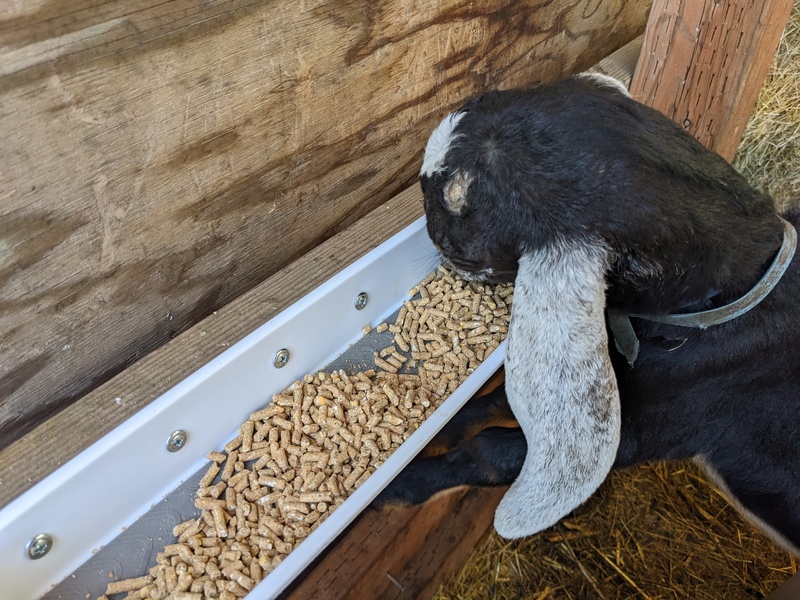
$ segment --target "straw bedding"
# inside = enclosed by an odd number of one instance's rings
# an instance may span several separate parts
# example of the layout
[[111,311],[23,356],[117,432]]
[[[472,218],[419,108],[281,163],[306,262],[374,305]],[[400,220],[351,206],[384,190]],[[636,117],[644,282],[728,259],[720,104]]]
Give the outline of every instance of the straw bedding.
[[462,569],[439,590],[437,600],[586,599],[740,599],[761,598],[798,570],[796,561],[741,518],[692,463],[658,463],[613,473],[591,500],[550,530],[523,540],[505,541],[492,531],[479,543]]

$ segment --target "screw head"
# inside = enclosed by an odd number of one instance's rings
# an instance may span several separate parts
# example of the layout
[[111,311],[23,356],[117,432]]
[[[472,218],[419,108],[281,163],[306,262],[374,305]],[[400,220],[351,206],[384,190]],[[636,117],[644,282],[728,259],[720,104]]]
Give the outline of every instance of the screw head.
[[176,452],[180,450],[185,446],[188,439],[187,433],[183,430],[176,430],[170,434],[167,440],[166,445],[166,449],[170,452]]
[[25,548],[25,552],[28,557],[33,560],[39,559],[47,555],[52,548],[53,544],[53,538],[48,534],[44,533],[40,533],[27,542]]
[[289,362],[290,354],[288,350],[284,348],[277,351],[273,358],[273,365],[277,368],[283,368]]
[[368,294],[365,292],[360,292],[354,300],[354,305],[357,310],[361,310],[365,308],[368,302]]

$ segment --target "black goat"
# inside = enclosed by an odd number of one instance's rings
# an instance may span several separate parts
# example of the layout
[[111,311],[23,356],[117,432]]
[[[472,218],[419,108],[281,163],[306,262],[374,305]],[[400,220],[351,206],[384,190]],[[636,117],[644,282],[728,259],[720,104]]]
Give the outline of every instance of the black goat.
[[[584,414],[593,420],[588,436],[600,435],[599,447],[610,450],[611,462],[585,465],[595,490],[610,466],[623,467],[651,460],[695,458],[738,508],[787,550],[797,553],[800,546],[800,261],[796,257],[772,291],[749,311],[726,322],[699,329],[640,318],[723,308],[748,293],[767,273],[785,241],[800,224],[800,211],[777,214],[772,198],[752,188],[725,160],[708,150],[667,117],[629,98],[622,87],[599,78],[577,77],[537,89],[488,92],[447,117],[428,140],[421,176],[429,234],[445,260],[467,278],[494,281],[512,281],[525,267],[528,297],[524,315],[512,310],[512,320],[527,318],[525,335],[510,340],[507,361],[508,393],[523,429],[492,427],[475,434],[475,423],[490,413],[511,416],[504,387],[469,405],[441,432],[454,448],[442,455],[416,458],[384,491],[377,503],[418,503],[441,491],[458,486],[505,485],[529,477],[530,455],[546,445],[545,460],[558,460],[559,439],[544,439],[531,423],[541,415],[525,415],[527,398],[547,394],[556,405],[581,403],[584,395],[593,397]],[[526,535],[524,520],[539,518],[523,510],[514,523],[502,522],[511,536]],[[583,425],[548,432],[569,441]],[[609,315],[621,316],[632,328],[608,328]],[[627,337],[633,332],[641,344],[634,363]],[[514,307],[521,299],[518,278]],[[614,407],[621,408],[621,419],[615,422]],[[613,348],[614,338],[628,356]]]

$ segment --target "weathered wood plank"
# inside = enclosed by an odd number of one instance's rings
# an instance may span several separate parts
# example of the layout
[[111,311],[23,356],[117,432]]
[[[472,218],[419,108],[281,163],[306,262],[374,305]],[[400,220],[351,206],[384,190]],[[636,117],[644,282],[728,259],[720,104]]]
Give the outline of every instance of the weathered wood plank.
[[[346,568],[345,573],[351,574],[351,579],[342,579],[343,585],[331,588],[332,596],[343,599],[356,600],[367,598],[379,599],[400,597],[407,587],[402,580],[405,568],[426,545],[427,535],[420,535],[421,532],[437,532],[442,530],[452,513],[458,510],[466,493],[455,493],[441,498],[428,504],[423,510],[417,511],[414,516],[392,541],[387,551],[381,555],[379,560],[372,562],[368,570]],[[307,597],[302,591],[292,597],[296,599]]]
[[608,75],[617,79],[623,83],[626,87],[630,88],[631,83],[641,50],[643,41],[643,36],[639,36],[621,48],[602,60],[594,67],[590,70]]
[[427,134],[444,112],[480,90],[546,81],[589,65],[643,30],[649,2],[620,0],[507,0],[438,2],[343,0],[292,2],[162,0],[41,2],[0,2],[0,306],[0,442],[2,446],[249,289],[402,190],[414,180]]
[[[293,587],[281,594],[280,600],[301,600],[312,597],[324,589],[327,598],[331,600],[340,600],[353,595],[349,593],[360,580],[360,574],[381,565],[387,554],[391,555],[396,542],[407,530],[422,507],[401,508],[385,513],[367,509],[351,524],[341,538],[328,548],[310,569],[295,580]],[[385,585],[392,584],[384,572],[378,574],[379,581],[374,583]],[[443,514],[440,507],[436,514]],[[429,527],[432,521],[428,518]]]
[[495,509],[506,488],[491,488],[458,491],[435,499],[419,507],[397,508],[384,512],[366,510],[310,570],[296,579],[295,586],[281,596],[281,600],[305,600],[323,593],[327,600],[395,599],[430,598],[444,581],[458,570],[474,547],[492,524]]
[[388,588],[381,598],[401,600],[410,599],[426,600],[433,597],[441,584],[456,573],[467,559],[484,534],[492,527],[496,508],[508,488],[471,489],[442,522],[438,529],[428,534],[419,552],[404,564],[397,568],[395,578],[401,583],[402,589]]
[[756,101],[792,7],[793,0],[654,0],[639,60],[631,86],[633,97],[659,110],[681,124],[705,145],[715,150],[728,160],[732,160]]

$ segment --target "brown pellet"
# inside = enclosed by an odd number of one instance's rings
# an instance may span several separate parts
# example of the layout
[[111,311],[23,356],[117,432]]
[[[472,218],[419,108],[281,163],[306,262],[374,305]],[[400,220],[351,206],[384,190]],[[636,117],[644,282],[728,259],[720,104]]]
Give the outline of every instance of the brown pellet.
[[211,510],[215,508],[222,507],[226,506],[226,501],[208,497],[195,498],[195,504],[196,508],[203,510]]
[[[400,333],[395,335],[394,340],[395,344],[399,347],[402,352],[408,352],[410,348],[408,344]],[[409,336],[412,337],[416,335],[411,333],[409,331]]]
[[396,373],[398,371],[398,367],[396,367],[388,362],[380,358],[376,352],[374,358],[374,364],[380,368],[384,370],[392,373]]
[[[173,535],[177,537],[181,536],[185,532],[193,528],[196,524],[196,520],[194,518],[176,525],[173,529]],[[194,535],[195,532],[188,535]]]
[[154,579],[149,575],[140,577],[113,582],[108,584],[105,594],[108,596],[121,593],[135,591],[151,583]]
[[251,419],[241,425],[240,429],[240,433],[242,437],[242,443],[240,449],[241,452],[249,452],[252,448],[253,439],[255,424]]
[[241,436],[237,436],[232,440],[225,446],[225,451],[230,455],[232,452],[240,447],[242,441]]
[[228,458],[222,471],[221,478],[224,481],[228,481],[233,474],[235,464],[238,458],[238,451],[228,451]]
[[226,458],[226,454],[219,452],[211,451],[205,456],[211,461],[220,464],[224,462]]

